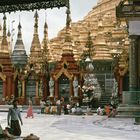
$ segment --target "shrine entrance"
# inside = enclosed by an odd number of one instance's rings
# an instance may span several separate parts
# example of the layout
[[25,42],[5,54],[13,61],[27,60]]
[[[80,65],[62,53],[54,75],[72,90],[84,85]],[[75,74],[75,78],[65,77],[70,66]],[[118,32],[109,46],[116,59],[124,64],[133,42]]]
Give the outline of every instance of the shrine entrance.
[[34,104],[35,104],[35,100],[36,90],[36,85],[35,80],[31,79],[30,78],[27,82],[26,87],[26,103],[28,104],[29,99],[30,97],[33,103]]
[[63,97],[64,98],[64,102],[69,102],[70,92],[70,83],[68,77],[66,77],[63,73],[58,80],[59,84],[59,97],[62,98]]

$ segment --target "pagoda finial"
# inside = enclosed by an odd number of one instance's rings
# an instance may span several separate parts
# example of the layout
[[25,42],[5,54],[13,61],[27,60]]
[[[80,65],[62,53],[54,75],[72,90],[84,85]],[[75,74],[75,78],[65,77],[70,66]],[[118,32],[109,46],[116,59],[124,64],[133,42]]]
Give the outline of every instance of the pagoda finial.
[[0,51],[4,52],[5,53],[9,53],[9,49],[8,44],[6,32],[6,16],[4,12],[3,23],[3,36],[1,44],[1,50]]
[[3,27],[3,37],[6,38],[6,14],[4,12],[3,22],[4,20]]
[[66,12],[67,15],[66,20],[66,29],[65,42],[71,42],[72,38],[71,40],[71,21],[70,12],[71,14],[70,9],[70,5],[68,1],[68,6]]
[[37,9],[34,16],[35,20],[34,29],[34,33],[38,33],[38,16],[39,18],[38,14]]
[[21,38],[21,34],[22,36],[21,31],[21,27],[22,29],[20,22],[20,16],[19,14],[19,19],[18,32],[18,38]]
[[67,16],[66,21],[66,28],[68,29],[70,27],[71,21],[70,12],[71,14],[70,9],[70,5],[68,0],[68,6],[66,12]]
[[[46,12],[45,14],[45,18],[44,31],[44,36],[42,44],[42,51],[43,63],[47,64],[47,63],[48,57],[47,59],[48,53],[48,45],[47,47],[48,43],[48,26],[46,20]],[[43,64],[42,66],[44,67],[46,65]]]
[[8,31],[7,36],[10,37],[11,35],[10,31],[10,27],[9,20],[8,21]]
[[48,38],[48,26],[46,20],[46,12],[45,14],[45,18],[44,31],[44,35],[43,42],[43,46],[44,52],[47,48]]
[[47,16],[45,12],[45,18],[44,31],[44,39],[45,37],[48,41],[48,26],[46,21],[47,19],[46,18]]
[[73,53],[73,48],[72,50],[73,45],[72,47],[72,41],[71,28],[70,24],[71,24],[70,9],[69,1],[68,0],[68,4],[66,12],[67,15],[66,20],[66,28],[65,39],[63,47],[63,53]]
[[19,22],[18,29],[21,30],[20,18],[20,14],[19,16]]

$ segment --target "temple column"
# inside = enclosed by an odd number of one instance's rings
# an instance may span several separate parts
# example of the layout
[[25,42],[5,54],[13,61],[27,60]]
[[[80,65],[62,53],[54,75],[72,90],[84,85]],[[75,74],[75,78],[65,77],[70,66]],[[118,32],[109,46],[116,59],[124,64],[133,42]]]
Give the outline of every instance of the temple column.
[[6,81],[5,79],[3,82],[3,97],[6,97],[7,96],[6,91],[6,86],[7,88]]
[[25,97],[25,80],[23,80],[22,83],[22,95],[20,96]]
[[12,79],[11,75],[7,77],[7,94],[10,98],[13,93],[12,92],[12,87],[11,89],[12,85],[12,81],[11,77]]
[[123,92],[122,96],[123,95],[122,99],[123,99],[122,103],[118,108],[118,115],[116,116],[123,117],[135,117],[139,115],[140,115],[140,108],[138,102],[139,104],[138,97],[139,95],[138,94],[140,93],[138,90],[137,92],[138,86],[138,68],[137,70],[138,62],[138,50],[137,52],[138,47],[137,36],[130,36],[131,42],[130,40],[129,53],[129,91],[123,91]]
[[122,97],[123,87],[123,78],[124,77],[120,76],[119,81],[119,97],[122,101]]
[[129,51],[129,78],[130,76],[129,81],[129,90],[132,91],[136,91],[137,89],[138,79],[137,64],[137,48],[136,41],[137,37],[135,36],[130,37],[131,41],[130,40]]
[[35,97],[38,98],[38,85],[39,85],[37,80],[36,82],[36,93]]
[[15,80],[13,80],[12,83],[12,93],[15,93]]
[[35,104],[39,105],[40,104],[39,93],[39,83],[40,82],[36,81],[36,91],[35,100]]
[[137,54],[137,36],[130,36],[129,54],[129,92],[123,92],[123,103],[126,104],[137,104],[137,100],[136,98],[137,94],[136,90],[137,92],[138,82],[138,77],[137,64],[138,66],[137,61],[137,57],[138,59]]
[[70,97],[73,97],[74,96],[73,89],[73,82],[74,81],[70,80]]

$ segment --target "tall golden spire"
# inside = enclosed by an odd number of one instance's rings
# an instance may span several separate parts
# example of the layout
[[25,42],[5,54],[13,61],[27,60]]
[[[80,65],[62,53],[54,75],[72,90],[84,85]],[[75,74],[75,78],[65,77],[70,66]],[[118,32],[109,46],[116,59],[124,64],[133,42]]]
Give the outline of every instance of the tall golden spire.
[[39,18],[37,11],[36,11],[34,16],[35,20],[34,29],[34,33],[32,42],[31,47],[31,51],[30,49],[31,53],[32,53],[36,51],[40,51],[41,48],[38,34],[38,16]]
[[43,46],[47,45],[48,41],[48,26],[46,20],[46,16],[45,14],[45,18],[44,31],[44,37],[42,42],[42,46]]
[[36,73],[38,73],[40,71],[42,62],[42,54],[41,47],[39,39],[38,30],[38,19],[39,17],[37,11],[36,11],[34,16],[35,20],[34,29],[34,33],[32,42],[31,46],[30,53],[29,61],[30,65],[33,65],[33,67]]
[[67,16],[66,19],[66,28],[65,39],[63,49],[63,53],[72,53],[72,42],[71,29],[71,21],[70,12],[70,8],[69,3],[66,11]]
[[3,36],[1,46],[1,50],[0,51],[4,53],[9,53],[8,43],[6,33],[6,15],[4,13],[3,22],[4,22],[3,25]]
[[68,2],[68,6],[66,12],[67,16],[66,21],[66,31],[70,28],[71,20],[70,13],[71,15],[70,8],[70,4]]
[[44,37],[42,43],[42,50],[43,52],[42,51],[43,58],[45,62],[47,61],[48,51],[48,26],[46,20],[46,16],[45,14],[45,18],[44,31]]
[[68,42],[66,41],[71,42],[71,20],[70,13],[71,15],[70,9],[70,5],[68,3],[67,11],[66,12],[67,16],[66,21],[66,30],[65,41]]
[[34,34],[38,34],[38,19],[39,17],[37,11],[36,11],[34,16],[35,20],[34,29]]

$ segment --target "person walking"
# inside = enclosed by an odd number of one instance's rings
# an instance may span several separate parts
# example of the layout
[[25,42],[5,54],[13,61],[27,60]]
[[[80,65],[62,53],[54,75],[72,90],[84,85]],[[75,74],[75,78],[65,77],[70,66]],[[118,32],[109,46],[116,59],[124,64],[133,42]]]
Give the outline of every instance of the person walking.
[[29,104],[27,112],[27,114],[26,118],[30,117],[34,118],[33,112],[32,101],[30,97],[29,102]]
[[19,111],[17,104],[18,106],[18,101],[19,100],[15,99],[13,101],[13,107],[9,108],[7,119],[8,123],[8,127],[9,125],[12,130],[12,134],[15,136],[20,136],[21,134],[21,127],[19,123],[20,120],[22,126],[23,124],[21,116],[20,109]]

